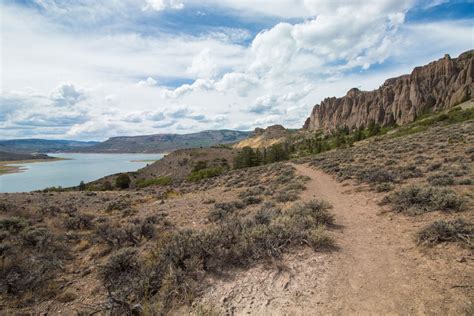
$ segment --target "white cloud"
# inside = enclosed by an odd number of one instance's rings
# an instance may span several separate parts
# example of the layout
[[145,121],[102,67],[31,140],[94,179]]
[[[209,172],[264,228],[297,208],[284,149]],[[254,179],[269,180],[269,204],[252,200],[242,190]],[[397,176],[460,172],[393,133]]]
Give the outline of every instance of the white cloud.
[[293,25],[286,23],[279,23],[276,26],[269,30],[259,33],[252,42],[251,49],[254,55],[254,60],[250,68],[253,71],[260,73],[268,73],[277,74],[287,69],[293,56],[297,50],[296,42],[291,33],[294,27]]
[[74,84],[70,83],[62,83],[54,89],[50,94],[50,98],[59,106],[72,106],[81,101],[85,99],[85,93],[82,88],[77,88]]
[[157,81],[151,77],[149,77],[145,80],[140,80],[137,84],[137,86],[142,87],[151,86],[155,86],[157,83]]
[[163,91],[163,95],[167,98],[178,98],[190,93],[194,91],[199,91],[213,89],[214,85],[214,81],[211,80],[199,79],[192,84],[184,84],[177,88],[173,90],[171,90],[167,89]]
[[240,72],[232,72],[224,75],[220,81],[215,84],[216,90],[220,92],[232,91],[232,90],[236,92],[239,96],[243,97],[247,96],[250,91],[256,88],[258,84],[258,80],[254,77],[252,75]]
[[191,66],[187,68],[187,73],[188,73],[199,78],[208,79],[215,77],[217,74],[217,66],[212,59],[210,51],[208,48],[204,48],[198,55],[193,58]]
[[184,8],[184,4],[182,1],[176,0],[146,0],[145,3],[146,3],[144,7],[143,6],[143,10],[149,10],[162,11],[168,9],[180,10]]

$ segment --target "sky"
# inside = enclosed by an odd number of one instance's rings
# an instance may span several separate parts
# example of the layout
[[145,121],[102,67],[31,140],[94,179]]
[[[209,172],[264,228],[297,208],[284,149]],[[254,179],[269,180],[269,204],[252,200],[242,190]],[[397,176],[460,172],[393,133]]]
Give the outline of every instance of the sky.
[[113,136],[167,133],[188,133],[212,129],[249,130],[279,123],[289,128],[300,128],[315,104],[328,97],[341,97],[353,86],[364,90],[375,90],[388,78],[408,73],[416,66],[441,58],[446,54],[456,57],[463,52],[474,48],[474,1],[412,0],[214,0],[201,1],[176,0],[0,0],[0,139],[29,138],[103,140]]

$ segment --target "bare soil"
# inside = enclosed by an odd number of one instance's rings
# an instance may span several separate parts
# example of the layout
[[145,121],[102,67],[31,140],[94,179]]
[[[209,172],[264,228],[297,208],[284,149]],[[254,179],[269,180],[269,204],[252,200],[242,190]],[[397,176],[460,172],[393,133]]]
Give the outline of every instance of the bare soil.
[[418,314],[455,315],[472,313],[473,286],[474,269],[472,252],[456,245],[443,244],[432,248],[423,248],[416,245],[413,235],[424,224],[417,219],[384,212],[378,204],[383,195],[367,191],[362,191],[350,182],[340,183],[328,174],[304,165],[295,165],[298,172],[311,178],[307,184],[307,190],[302,193],[302,200],[323,199],[332,204],[336,222],[340,227],[333,229],[333,235],[340,249],[330,253],[315,253],[308,249],[296,250],[286,255],[279,264],[261,264],[247,271],[234,271],[232,275],[210,281],[213,285],[197,304],[209,306],[217,311],[231,313],[236,315],[251,314],[265,315],[364,314]]

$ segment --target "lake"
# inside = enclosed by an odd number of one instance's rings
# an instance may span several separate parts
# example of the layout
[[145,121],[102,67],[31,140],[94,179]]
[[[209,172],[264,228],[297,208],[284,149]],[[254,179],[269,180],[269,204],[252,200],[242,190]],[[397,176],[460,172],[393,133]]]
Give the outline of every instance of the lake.
[[162,158],[164,154],[87,154],[65,153],[48,154],[53,157],[64,158],[69,160],[59,160],[43,162],[10,164],[9,165],[22,167],[23,172],[0,175],[0,192],[24,192],[43,189],[47,187],[58,186],[67,187],[79,185],[80,181],[89,182],[111,174],[137,170],[153,162],[152,160],[158,160]]

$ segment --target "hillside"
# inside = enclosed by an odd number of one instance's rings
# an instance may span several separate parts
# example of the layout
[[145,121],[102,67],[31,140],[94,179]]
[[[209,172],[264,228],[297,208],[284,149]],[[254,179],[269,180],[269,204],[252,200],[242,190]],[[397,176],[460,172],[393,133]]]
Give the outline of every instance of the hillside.
[[91,146],[97,144],[97,142],[87,142],[67,140],[57,140],[35,139],[13,139],[11,140],[0,140],[0,151],[12,152],[19,153],[38,153],[59,152],[63,152]]
[[[174,151],[166,155],[161,159],[135,172],[129,172],[128,174],[131,179],[130,187],[135,188],[144,187],[153,185],[154,178],[157,182],[161,179],[180,186],[191,175],[193,171],[198,169],[205,170],[219,168],[218,172],[222,173],[233,167],[233,162],[237,151],[227,148],[196,148],[192,149],[182,149]],[[101,189],[109,183],[114,184],[119,174],[115,174],[99,179],[88,184],[89,188]]]
[[378,89],[373,91],[361,91],[356,88],[349,90],[346,96],[339,98],[332,97],[324,99],[320,104],[315,105],[311,114],[304,124],[304,128],[308,130],[321,130],[332,131],[345,125],[351,128],[363,126],[368,126],[370,122],[384,126],[396,124],[400,125],[411,122],[424,113],[437,111],[450,108],[474,97],[474,50],[463,53],[457,58],[452,58],[448,55],[441,59],[424,66],[415,68],[411,74],[389,79]]
[[242,140],[233,146],[234,148],[239,149],[248,146],[252,148],[262,148],[271,146],[271,145],[283,142],[290,134],[290,131],[281,125],[274,125],[266,128],[256,128],[253,133],[249,138]]
[[209,147],[215,145],[237,142],[248,137],[252,132],[225,130],[210,130],[188,134],[160,134],[140,136],[132,136],[114,137],[93,146],[86,148],[81,148],[76,151],[80,152],[118,153],[160,153],[169,152],[180,149],[189,148]]

